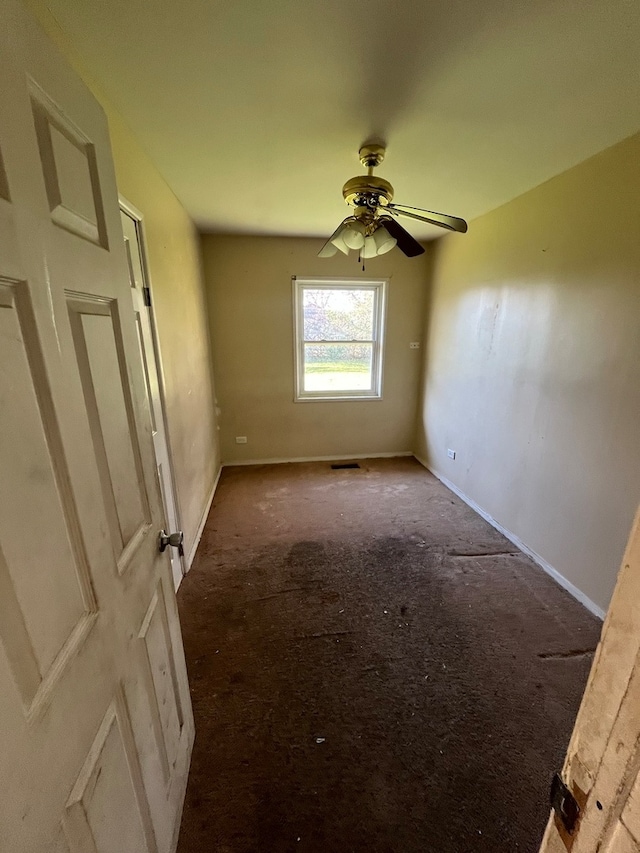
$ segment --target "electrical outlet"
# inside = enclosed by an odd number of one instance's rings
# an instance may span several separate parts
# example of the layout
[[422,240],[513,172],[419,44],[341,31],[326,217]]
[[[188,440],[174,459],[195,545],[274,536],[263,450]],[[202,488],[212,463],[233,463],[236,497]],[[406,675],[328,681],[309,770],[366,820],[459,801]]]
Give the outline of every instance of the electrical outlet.
[[247,444],[247,437],[245,436],[236,436],[235,439],[236,444]]
[[455,450],[451,449],[448,449],[447,452],[448,457],[453,460],[455,460],[456,456],[456,454]]
[[415,342],[410,342],[409,347],[410,345],[410,349],[416,350],[420,349],[420,342],[414,341]]

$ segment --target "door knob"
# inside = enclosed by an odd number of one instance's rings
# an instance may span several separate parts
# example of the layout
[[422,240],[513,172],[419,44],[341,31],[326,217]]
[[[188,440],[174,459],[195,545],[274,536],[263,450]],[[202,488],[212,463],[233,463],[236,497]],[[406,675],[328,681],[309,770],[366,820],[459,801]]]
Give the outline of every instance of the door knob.
[[161,530],[159,536],[159,550],[161,553],[165,551],[168,546],[177,548],[180,556],[184,555],[183,543],[184,537],[183,531],[178,531],[170,534],[166,534],[165,530]]

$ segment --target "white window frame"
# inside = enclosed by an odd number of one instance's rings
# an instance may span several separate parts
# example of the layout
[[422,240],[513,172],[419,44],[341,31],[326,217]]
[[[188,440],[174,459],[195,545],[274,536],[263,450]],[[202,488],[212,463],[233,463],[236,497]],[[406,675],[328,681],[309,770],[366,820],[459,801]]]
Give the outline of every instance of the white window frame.
[[[295,382],[294,397],[295,402],[330,401],[381,400],[384,353],[384,337],[386,313],[386,302],[388,279],[334,278],[323,277],[303,278],[293,277]],[[347,290],[360,289],[374,291],[374,309],[373,340],[361,342],[372,344],[372,388],[360,391],[356,390],[334,391],[304,391],[304,348],[305,342],[304,338],[303,293],[305,289],[317,289],[326,288]]]

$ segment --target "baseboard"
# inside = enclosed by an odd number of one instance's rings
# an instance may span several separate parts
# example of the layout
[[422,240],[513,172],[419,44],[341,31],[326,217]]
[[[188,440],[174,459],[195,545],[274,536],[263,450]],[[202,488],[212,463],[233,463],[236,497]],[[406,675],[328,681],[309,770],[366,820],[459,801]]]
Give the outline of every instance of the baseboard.
[[430,466],[425,460],[414,454],[417,461],[442,483],[446,487],[455,494],[497,530],[514,544],[520,550],[526,554],[562,587],[568,592],[588,610],[602,621],[605,616],[605,611],[597,605],[542,557],[522,541],[519,537],[503,526],[474,501],[465,494],[453,483]]
[[295,463],[306,462],[337,461],[382,458],[409,457],[415,456],[412,451],[399,451],[394,452],[342,455],[319,456],[284,458],[273,458],[224,462],[222,468],[241,466]]
[[191,566],[197,550],[216,490],[219,482],[223,466],[221,465],[219,469],[212,488],[206,500],[204,510],[199,523],[195,538],[191,545],[186,561],[186,571],[188,572]]

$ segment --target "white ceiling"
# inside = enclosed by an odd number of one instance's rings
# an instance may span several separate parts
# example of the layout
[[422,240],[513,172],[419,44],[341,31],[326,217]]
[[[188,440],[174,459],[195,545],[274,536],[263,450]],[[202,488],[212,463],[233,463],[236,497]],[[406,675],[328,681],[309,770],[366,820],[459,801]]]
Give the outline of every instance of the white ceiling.
[[[396,202],[456,214],[471,220],[640,129],[640,0],[292,0],[41,0],[51,11],[86,66],[130,126],[180,200],[203,230],[263,234],[328,235],[346,213],[340,190],[345,180],[362,171],[356,155],[361,142],[373,135],[388,142],[387,160],[377,172],[395,185]],[[442,232],[405,220],[413,234],[424,239]]]

